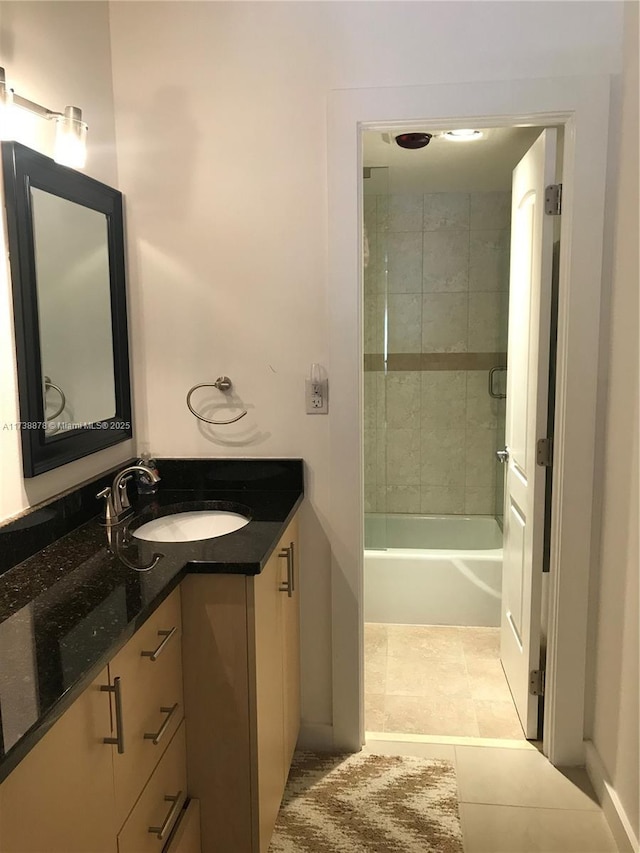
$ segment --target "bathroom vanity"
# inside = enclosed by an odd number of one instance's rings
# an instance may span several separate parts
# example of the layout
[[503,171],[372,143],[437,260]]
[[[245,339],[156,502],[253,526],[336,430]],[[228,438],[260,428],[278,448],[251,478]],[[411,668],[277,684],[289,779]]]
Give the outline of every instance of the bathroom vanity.
[[[297,509],[303,496],[301,460],[159,460],[162,480],[158,494],[140,498],[134,515],[107,548],[107,533],[96,518],[59,535],[89,510],[88,497],[96,494],[112,474],[0,528],[3,561],[24,555],[25,536],[41,545],[48,536],[52,541],[0,576],[0,699],[3,748],[0,765],[0,849],[5,853],[144,853],[163,850],[172,853],[266,853],[280,803],[298,732],[300,715]],[[138,542],[129,533],[141,524],[178,506],[207,505],[214,501],[241,503],[251,514],[251,522],[242,529],[217,539],[183,543]],[[131,567],[148,565],[150,553],[163,555],[154,568],[143,572]]]

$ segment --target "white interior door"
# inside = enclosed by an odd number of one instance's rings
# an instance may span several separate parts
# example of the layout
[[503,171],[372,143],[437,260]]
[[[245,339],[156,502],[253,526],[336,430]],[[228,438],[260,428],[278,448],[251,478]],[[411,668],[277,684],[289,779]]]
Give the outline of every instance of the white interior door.
[[501,660],[526,737],[537,737],[538,697],[530,693],[530,672],[540,668],[541,595],[544,536],[545,468],[536,463],[536,441],[546,436],[553,231],[553,217],[544,213],[545,187],[555,181],[556,131],[548,128],[540,136],[513,171],[506,422],[506,448],[508,455],[505,488],[501,644]]

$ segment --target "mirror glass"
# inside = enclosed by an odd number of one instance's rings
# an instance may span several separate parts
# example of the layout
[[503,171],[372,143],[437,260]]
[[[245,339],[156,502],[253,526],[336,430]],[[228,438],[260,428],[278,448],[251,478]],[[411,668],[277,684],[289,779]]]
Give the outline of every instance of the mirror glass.
[[[114,417],[115,409],[107,220],[104,214],[36,188],[31,189],[37,295],[45,417],[49,438],[70,423],[94,423]],[[99,383],[95,377],[104,377]]]
[[13,297],[24,475],[29,478],[132,437],[127,328],[122,195],[116,190],[17,143],[2,142],[2,153]]

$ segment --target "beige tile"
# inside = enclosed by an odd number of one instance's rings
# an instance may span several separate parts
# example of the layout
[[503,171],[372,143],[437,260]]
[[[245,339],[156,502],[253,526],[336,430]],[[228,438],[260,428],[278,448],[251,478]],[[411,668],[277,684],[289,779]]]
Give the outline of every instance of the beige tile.
[[511,696],[500,661],[487,658],[483,659],[465,658],[471,694],[474,700],[505,701],[510,701]]
[[464,655],[458,627],[438,626],[388,625],[388,655],[400,658],[408,653],[418,651],[422,653],[429,659],[452,659],[458,661],[463,660]]
[[398,233],[388,233],[387,238],[387,275],[388,289],[390,293],[422,293],[423,260],[422,232],[407,231]]
[[421,434],[419,429],[386,429],[386,485],[420,485]]
[[423,196],[405,193],[393,194],[389,195],[387,220],[386,224],[389,231],[394,232],[421,231],[423,226]]
[[465,666],[460,659],[443,658],[439,659],[426,656],[422,650],[415,650],[398,657],[390,655],[387,662],[387,672],[386,691],[388,695],[416,695],[445,698],[454,696],[467,700],[472,700]]
[[420,352],[421,348],[422,322],[421,324],[422,308],[421,301],[423,297],[419,294],[390,294],[388,298],[388,348],[390,352],[399,353]]
[[545,756],[536,750],[527,750],[473,747],[456,747],[459,795],[460,802],[561,809],[599,810],[598,804],[585,772],[574,771],[566,775],[549,763]]
[[[489,371],[469,371],[467,375],[466,388],[466,425],[473,428],[485,428],[496,429],[498,424],[499,407],[500,401],[490,397],[488,389],[488,381]],[[497,377],[505,375],[501,372],[493,375],[497,383]]]
[[465,510],[464,506],[465,502],[464,488],[460,486],[421,486],[420,508],[419,512],[429,514],[462,514]]
[[508,288],[509,280],[509,230],[477,230],[471,232],[469,250],[469,291],[503,291]]
[[519,739],[525,739],[523,730],[520,724],[518,716],[512,701],[495,701],[475,700],[474,705],[480,736],[490,738]]
[[420,428],[421,414],[421,387],[422,373],[415,371],[404,371],[388,375],[386,385],[386,400],[387,426],[391,428]]
[[420,482],[422,486],[460,486],[464,484],[465,468],[461,461],[464,457],[465,435],[465,429],[453,429],[421,430]]
[[363,434],[364,479],[365,485],[374,485],[378,482],[377,473],[377,430],[373,429],[364,429]]
[[511,208],[511,193],[507,191],[493,191],[489,192],[475,192],[470,195],[470,230],[501,229],[506,229],[510,228]]
[[464,627],[460,629],[460,638],[465,656],[465,658],[487,658],[499,660],[500,654],[500,628],[488,627]]
[[466,487],[464,494],[464,513],[468,515],[490,515],[494,513],[496,508],[496,490],[491,480],[489,485],[485,487]]
[[365,693],[364,709],[365,723],[365,729],[368,731],[375,731],[382,732],[384,729],[384,712],[385,698],[384,694],[373,694]]
[[473,703],[456,697],[396,696],[387,695],[385,702],[385,731],[429,734],[447,736],[478,736],[478,731]]
[[367,228],[369,238],[376,232],[377,226],[377,197],[374,195],[367,195],[369,194],[363,196],[363,211],[364,223]]
[[388,642],[388,628],[387,623],[365,622],[364,627],[364,642],[365,656],[377,653],[382,653],[387,654]]
[[465,422],[467,371],[423,371],[421,377],[421,429],[438,430],[460,429]]
[[462,803],[460,809],[465,853],[616,853],[616,846],[602,814],[563,809],[527,808]]
[[[422,352],[468,352],[468,300],[470,295],[466,293],[427,293],[423,295],[422,312]],[[478,294],[483,297],[488,294]]]
[[364,405],[364,429],[375,429],[377,425],[377,374],[373,372],[365,372],[363,377]]
[[469,264],[469,232],[458,230],[444,230],[425,232],[423,238],[422,289],[427,293],[453,293],[466,292],[468,288]]
[[419,513],[421,502],[421,488],[417,485],[395,485],[391,484],[386,486],[386,512],[393,513]]
[[506,326],[503,315],[503,293],[483,293],[469,292],[468,297],[468,315],[469,319],[468,336],[468,352],[499,352],[503,351],[506,338]]
[[465,443],[465,486],[487,488],[495,484],[497,461],[495,456],[496,446],[496,433],[494,429],[488,429],[480,427],[467,427]]
[[364,675],[365,693],[372,694],[385,695],[386,689],[387,656],[383,653],[365,655]]
[[364,489],[364,511],[367,513],[376,511],[376,485],[374,484],[365,482]]
[[424,218],[423,227],[424,231],[432,231],[451,228],[469,230],[469,216],[470,198],[468,193],[431,193],[424,195]]
[[383,352],[384,314],[384,308],[385,302],[384,297],[374,294],[364,293],[364,353],[379,353]]

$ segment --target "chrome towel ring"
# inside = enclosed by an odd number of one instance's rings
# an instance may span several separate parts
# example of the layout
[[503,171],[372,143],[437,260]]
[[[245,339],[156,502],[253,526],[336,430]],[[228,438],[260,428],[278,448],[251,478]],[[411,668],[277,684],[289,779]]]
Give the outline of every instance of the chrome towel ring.
[[59,415],[60,415],[65,408],[66,404],[66,396],[60,387],[52,382],[48,376],[44,376],[45,397],[48,389],[52,388],[59,393],[61,401],[60,405],[56,412],[45,419],[48,421],[52,421]]
[[225,421],[214,420],[206,418],[197,412],[191,404],[191,397],[194,391],[202,387],[214,387],[223,392],[229,391],[232,387],[232,383],[229,377],[223,376],[217,379],[214,383],[205,383],[194,385],[187,394],[186,399],[187,406],[192,414],[201,421],[215,425],[225,425],[235,423],[247,414],[246,410],[242,411],[240,414],[233,418]]

